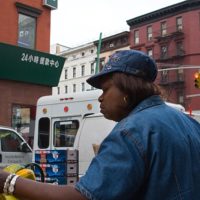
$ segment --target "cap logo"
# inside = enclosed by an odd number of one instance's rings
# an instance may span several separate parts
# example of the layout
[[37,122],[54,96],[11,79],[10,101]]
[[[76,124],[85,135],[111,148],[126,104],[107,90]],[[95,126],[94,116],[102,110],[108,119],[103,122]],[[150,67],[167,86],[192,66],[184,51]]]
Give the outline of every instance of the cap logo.
[[111,65],[105,65],[105,70],[109,70],[113,67]]
[[112,62],[116,63],[120,61],[120,57],[118,55],[114,54],[114,55],[110,57],[110,62]]
[[118,63],[120,61],[120,57],[117,55],[116,54],[112,55],[109,59],[109,60],[105,66],[104,65],[104,70],[108,70],[112,69],[112,63]]

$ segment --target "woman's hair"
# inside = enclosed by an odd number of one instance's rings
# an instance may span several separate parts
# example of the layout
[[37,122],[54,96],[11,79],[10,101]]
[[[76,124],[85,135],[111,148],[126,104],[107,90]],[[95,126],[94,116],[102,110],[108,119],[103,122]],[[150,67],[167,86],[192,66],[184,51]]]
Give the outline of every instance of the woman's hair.
[[118,72],[111,74],[111,77],[115,85],[122,91],[127,95],[128,105],[128,110],[130,111],[135,107],[143,100],[153,95],[161,95],[161,91],[157,84],[152,83],[154,82],[147,81],[143,79],[132,75],[119,72]]

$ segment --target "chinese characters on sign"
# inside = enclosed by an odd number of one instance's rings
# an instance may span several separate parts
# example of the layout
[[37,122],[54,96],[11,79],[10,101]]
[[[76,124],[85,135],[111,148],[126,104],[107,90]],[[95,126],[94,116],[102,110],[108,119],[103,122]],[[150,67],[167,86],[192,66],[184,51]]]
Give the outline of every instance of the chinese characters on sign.
[[45,66],[48,66],[58,68],[59,66],[59,61],[57,60],[55,61],[54,59],[50,59],[46,57],[34,56],[30,54],[26,53],[22,53],[21,57],[21,61],[26,62],[32,63],[31,62]]

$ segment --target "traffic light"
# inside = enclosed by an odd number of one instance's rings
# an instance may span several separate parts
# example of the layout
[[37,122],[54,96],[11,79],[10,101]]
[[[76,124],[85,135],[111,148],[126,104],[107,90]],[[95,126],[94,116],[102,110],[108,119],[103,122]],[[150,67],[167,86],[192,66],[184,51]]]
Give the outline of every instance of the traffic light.
[[200,72],[196,72],[194,76],[195,77],[194,81],[194,85],[196,88],[200,88]]

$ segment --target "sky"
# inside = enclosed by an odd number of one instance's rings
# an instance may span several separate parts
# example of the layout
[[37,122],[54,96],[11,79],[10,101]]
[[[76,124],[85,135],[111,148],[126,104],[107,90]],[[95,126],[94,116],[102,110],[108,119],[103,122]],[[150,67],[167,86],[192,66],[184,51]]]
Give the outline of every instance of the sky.
[[92,42],[99,39],[100,33],[102,33],[102,38],[106,37],[125,31],[129,31],[129,27],[126,21],[128,20],[142,15],[183,1],[184,0],[141,0],[137,1],[133,0],[70,0],[58,0],[58,9],[51,12],[51,39],[50,43],[52,45],[57,43],[69,47],[75,47]]

